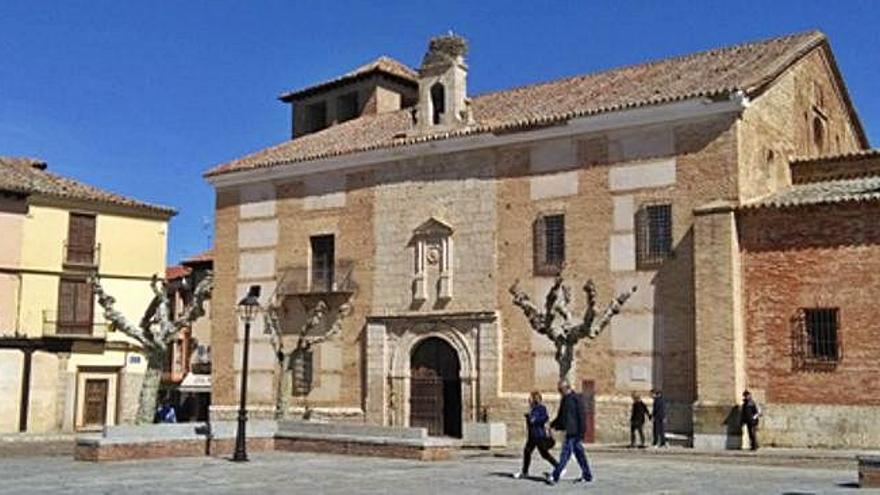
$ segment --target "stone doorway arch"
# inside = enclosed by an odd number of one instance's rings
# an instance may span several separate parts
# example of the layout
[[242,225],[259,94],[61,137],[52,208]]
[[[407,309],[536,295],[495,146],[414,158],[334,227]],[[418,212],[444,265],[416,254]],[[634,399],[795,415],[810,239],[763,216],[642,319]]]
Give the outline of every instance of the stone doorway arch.
[[414,345],[410,358],[410,426],[427,428],[430,435],[439,436],[462,437],[462,400],[461,363],[457,352],[447,341],[439,337],[433,336],[422,339]]

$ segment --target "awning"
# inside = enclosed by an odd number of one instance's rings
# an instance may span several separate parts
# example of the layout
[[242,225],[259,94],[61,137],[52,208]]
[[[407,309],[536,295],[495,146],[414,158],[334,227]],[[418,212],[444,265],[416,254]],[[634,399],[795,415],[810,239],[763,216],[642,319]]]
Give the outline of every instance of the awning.
[[200,393],[211,393],[211,374],[197,374],[190,372],[183,379],[178,387],[179,392]]

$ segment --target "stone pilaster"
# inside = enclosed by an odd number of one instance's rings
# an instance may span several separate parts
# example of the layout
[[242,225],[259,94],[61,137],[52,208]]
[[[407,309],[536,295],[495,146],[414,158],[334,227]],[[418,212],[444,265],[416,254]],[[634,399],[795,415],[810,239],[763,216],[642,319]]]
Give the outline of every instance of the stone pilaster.
[[744,333],[742,318],[740,258],[734,204],[718,201],[695,209],[694,242],[694,278],[695,294],[697,399],[694,405],[694,446],[698,448],[741,448],[742,437],[737,406],[739,395],[745,386]]
[[387,348],[386,341],[386,326],[382,323],[368,323],[366,331],[366,390],[365,409],[367,422],[379,425],[387,425],[387,378],[388,374],[386,352]]

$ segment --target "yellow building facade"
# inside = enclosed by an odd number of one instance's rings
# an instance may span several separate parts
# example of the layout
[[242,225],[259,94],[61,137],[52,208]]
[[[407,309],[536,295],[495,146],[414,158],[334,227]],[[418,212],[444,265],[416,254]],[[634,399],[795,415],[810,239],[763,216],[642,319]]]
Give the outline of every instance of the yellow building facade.
[[154,296],[149,283],[153,274],[164,274],[169,219],[175,212],[170,208],[150,205],[49,173],[44,164],[35,160],[0,158],[0,341],[0,433],[78,431],[131,421],[134,417],[146,362],[136,341],[109,328],[88,284],[88,276],[97,274],[105,291],[116,299],[115,308],[137,324]]

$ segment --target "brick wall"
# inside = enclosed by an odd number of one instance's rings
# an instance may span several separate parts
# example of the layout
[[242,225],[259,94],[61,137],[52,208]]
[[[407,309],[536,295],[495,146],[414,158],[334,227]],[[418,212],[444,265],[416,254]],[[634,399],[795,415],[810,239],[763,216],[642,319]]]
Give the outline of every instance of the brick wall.
[[[768,403],[859,405],[880,406],[880,341],[877,337],[877,323],[880,319],[880,308],[876,301],[880,288],[880,205],[868,203],[830,205],[818,207],[785,209],[765,209],[741,214],[745,308],[747,331],[747,386],[758,390]],[[792,348],[792,317],[800,307],[839,307],[842,358],[834,371],[803,371],[795,369]]]
[[[829,63],[829,54],[823,47],[817,47],[782,74],[766,92],[756,98],[744,112],[739,125],[739,152],[741,164],[738,180],[743,199],[754,198],[777,190],[791,183],[788,162],[788,158],[855,151],[860,147],[843,98],[846,89],[838,85],[832,75]],[[814,105],[820,106],[825,119],[826,146],[820,150],[813,141],[812,120],[815,114]]]

